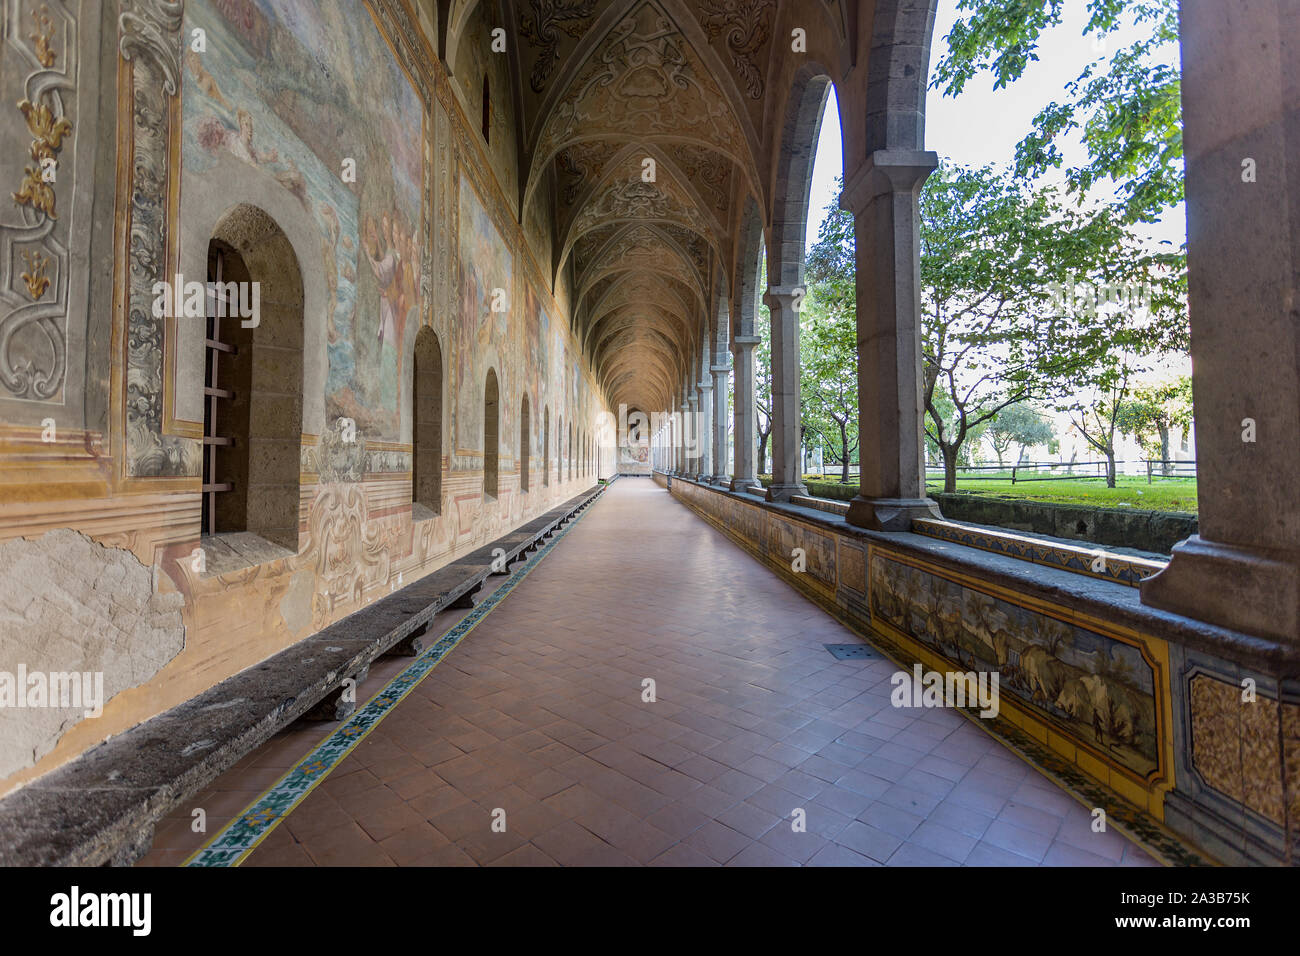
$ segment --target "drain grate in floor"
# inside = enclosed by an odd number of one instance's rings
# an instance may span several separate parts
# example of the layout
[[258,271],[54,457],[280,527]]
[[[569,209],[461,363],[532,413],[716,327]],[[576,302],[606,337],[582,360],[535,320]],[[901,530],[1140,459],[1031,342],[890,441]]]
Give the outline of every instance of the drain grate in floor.
[[825,644],[824,646],[837,660],[879,659],[880,654],[866,644]]

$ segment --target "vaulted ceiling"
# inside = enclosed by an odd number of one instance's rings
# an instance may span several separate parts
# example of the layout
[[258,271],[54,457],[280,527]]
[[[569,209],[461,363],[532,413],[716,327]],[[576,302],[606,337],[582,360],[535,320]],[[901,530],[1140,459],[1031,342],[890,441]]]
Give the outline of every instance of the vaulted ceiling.
[[[553,211],[551,278],[571,277],[574,326],[610,402],[648,410],[674,407],[681,383],[699,380],[708,343],[727,340],[726,298],[743,268],[757,262],[751,218],[768,224],[790,76],[808,61],[836,81],[847,67],[855,10],[833,0],[501,0],[501,18],[511,31],[519,152],[521,220],[528,221],[538,203]],[[452,31],[465,22],[475,2],[460,0],[439,7]],[[805,35],[806,51],[793,52],[791,38],[796,27]]]

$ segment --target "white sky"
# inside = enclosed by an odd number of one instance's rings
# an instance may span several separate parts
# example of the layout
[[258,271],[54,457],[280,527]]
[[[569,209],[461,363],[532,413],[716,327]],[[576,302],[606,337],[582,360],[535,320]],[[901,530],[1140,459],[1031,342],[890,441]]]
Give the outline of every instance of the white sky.
[[[1034,116],[1052,101],[1063,99],[1065,84],[1077,78],[1087,64],[1098,57],[1107,56],[1140,35],[1137,30],[1123,29],[1111,37],[1109,47],[1094,46],[1093,38],[1082,35],[1088,14],[1083,0],[1072,0],[1062,24],[1045,32],[1040,39],[1038,61],[1030,64],[1021,79],[995,92],[991,74],[981,73],[968,82],[960,97],[946,98],[940,90],[930,89],[927,96],[926,146],[945,159],[967,166],[1008,165],[1014,158],[1016,144],[1031,130]],[[837,101],[832,90],[823,121],[812,181],[807,245],[816,241],[828,205],[836,200],[834,180],[842,174],[842,151]],[[947,51],[945,38],[958,15],[957,0],[939,0],[931,57],[931,71]],[[1181,205],[1151,230],[1151,238],[1181,244],[1185,238],[1185,214]],[[1087,154],[1077,136],[1060,144],[1067,165],[1079,165]],[[1042,182],[1063,184],[1063,174],[1052,170]],[[1179,53],[1174,47],[1169,54],[1175,59]]]

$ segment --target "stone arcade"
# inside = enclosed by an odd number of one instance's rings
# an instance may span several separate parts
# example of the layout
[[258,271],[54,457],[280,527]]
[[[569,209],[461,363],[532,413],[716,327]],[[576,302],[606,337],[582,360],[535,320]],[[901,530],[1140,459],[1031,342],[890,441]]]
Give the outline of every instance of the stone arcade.
[[[1000,824],[1012,792],[1058,809],[1060,830],[1022,862],[1068,862],[1084,851],[1111,862],[1295,863],[1300,837],[1300,335],[1294,283],[1300,254],[1300,11],[1292,0],[1183,0],[1181,36],[1200,527],[1161,568],[952,524],[925,493],[920,393],[918,191],[939,161],[924,137],[935,0],[610,0],[320,0],[5,0],[0,88],[0,164],[13,197],[0,220],[0,672],[102,674],[103,714],[0,708],[0,863],[178,863],[191,858],[190,809],[300,717],[387,723],[358,746],[341,736],[319,754],[304,742],[284,770],[342,778],[360,760],[381,783],[363,799],[325,782],[308,797],[273,788],[248,819],[218,819],[203,861],[443,861],[660,859],[926,858],[922,847],[872,826],[872,802],[913,773],[947,794],[985,781]],[[814,147],[832,84],[840,107],[847,208],[856,221],[860,489],[846,506],[810,496],[800,473],[799,317]],[[907,710],[887,760],[868,733],[888,695],[840,682],[913,669],[1002,674],[996,720]],[[759,800],[780,779],[838,800],[839,835],[793,846],[755,833],[723,848],[703,835],[735,802]],[[257,291],[254,322],[153,306],[175,277]],[[773,477],[765,490],[756,474],[755,365],[760,301],[770,311]],[[1070,845],[1079,809],[1060,792],[1105,811],[1120,833]],[[301,822],[318,813],[348,816],[346,850],[315,846]],[[509,812],[509,843],[484,844],[466,805]],[[891,660],[835,663],[820,645],[852,641],[850,628]],[[637,819],[598,833],[579,824],[598,799]],[[436,848],[420,857],[374,820],[398,816]],[[610,421],[646,422],[650,456],[639,464]],[[647,675],[675,716],[630,710]],[[630,705],[603,681],[635,662]],[[1010,851],[971,838],[962,861],[991,860]],[[28,156],[57,161],[56,181],[35,178]]]

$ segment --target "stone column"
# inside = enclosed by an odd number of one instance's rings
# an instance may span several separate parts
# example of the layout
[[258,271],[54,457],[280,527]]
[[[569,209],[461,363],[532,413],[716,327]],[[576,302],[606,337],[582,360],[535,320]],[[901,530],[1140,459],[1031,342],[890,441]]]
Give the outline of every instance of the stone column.
[[756,443],[754,377],[754,348],[760,341],[759,336],[734,336],[732,341],[733,361],[735,372],[734,399],[734,438],[735,444],[733,470],[730,484],[731,490],[743,491],[759,484],[755,471]]
[[698,401],[697,416],[695,422],[699,452],[696,473],[697,479],[702,482],[709,482],[713,470],[712,451],[713,385],[708,379],[701,381],[697,387]]
[[936,502],[925,497],[922,426],[918,194],[923,183],[939,161],[932,151],[883,150],[873,153],[849,181],[840,204],[855,215],[860,484],[859,494],[849,503],[848,523],[881,531],[909,531],[913,517],[940,517]]
[[680,401],[677,405],[677,473],[684,476],[689,467],[686,463],[686,456],[689,450],[689,443],[686,439],[686,401]]
[[794,305],[803,295],[803,287],[771,287],[763,298],[770,311],[772,368],[772,400],[773,422],[772,432],[773,480],[766,493],[767,501],[789,501],[793,495],[807,495],[808,491],[802,480],[800,453],[801,412],[800,407],[799,313]]
[[708,480],[714,484],[726,484],[728,480],[727,469],[727,447],[728,377],[730,370],[728,365],[710,367],[714,380],[713,397],[713,473]]
[[697,399],[694,389],[688,387],[686,399],[682,406],[683,410],[684,432],[686,447],[686,453],[684,471],[685,477],[692,477],[698,474],[699,466],[699,438],[696,425]]
[[1292,0],[1252,0],[1235,3],[1184,0],[1181,6],[1182,92],[1185,148],[1190,320],[1200,532],[1175,547],[1167,569],[1141,583],[1141,602],[1246,633],[1300,643],[1300,296],[1296,290],[1300,266],[1300,92],[1300,7]]
[[674,475],[679,472],[680,458],[680,423],[677,415],[675,411],[670,413],[671,460],[672,464],[671,471]]

